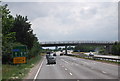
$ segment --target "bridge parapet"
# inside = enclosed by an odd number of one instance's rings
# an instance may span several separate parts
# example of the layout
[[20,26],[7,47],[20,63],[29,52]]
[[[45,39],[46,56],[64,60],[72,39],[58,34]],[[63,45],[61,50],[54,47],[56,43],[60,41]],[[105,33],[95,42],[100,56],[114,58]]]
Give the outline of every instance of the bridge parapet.
[[114,41],[50,41],[48,42],[40,42],[41,45],[45,46],[46,45],[50,46],[51,45],[63,45],[61,46],[66,45],[72,45],[85,44],[90,44],[103,45],[112,45],[116,42]]

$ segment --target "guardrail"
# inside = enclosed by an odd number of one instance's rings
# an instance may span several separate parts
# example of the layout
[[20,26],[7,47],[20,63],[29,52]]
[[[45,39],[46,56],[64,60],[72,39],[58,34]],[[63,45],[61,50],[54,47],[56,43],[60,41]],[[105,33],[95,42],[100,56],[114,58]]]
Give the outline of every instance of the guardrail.
[[[120,59],[119,58],[107,58],[107,57],[98,57],[98,56],[93,56],[94,57],[88,56],[87,58],[91,58],[95,60],[106,60],[106,61],[114,61],[114,62],[120,62]],[[86,58],[86,57],[85,58]]]
[[93,56],[82,56],[79,54],[67,54],[65,55],[72,56],[79,56],[83,58],[90,58],[94,60],[103,60],[116,62],[120,62],[120,58],[119,57],[117,58],[111,58],[105,57]]

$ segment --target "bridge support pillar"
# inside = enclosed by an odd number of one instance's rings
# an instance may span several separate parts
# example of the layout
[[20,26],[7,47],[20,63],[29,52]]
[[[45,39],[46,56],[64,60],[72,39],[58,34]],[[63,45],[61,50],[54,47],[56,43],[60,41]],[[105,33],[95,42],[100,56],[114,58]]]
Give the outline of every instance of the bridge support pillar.
[[112,45],[108,45],[107,44],[105,53],[107,54],[111,54],[112,52]]
[[67,54],[67,45],[65,45],[65,54]]
[[55,50],[57,51],[58,50],[58,46],[55,46]]

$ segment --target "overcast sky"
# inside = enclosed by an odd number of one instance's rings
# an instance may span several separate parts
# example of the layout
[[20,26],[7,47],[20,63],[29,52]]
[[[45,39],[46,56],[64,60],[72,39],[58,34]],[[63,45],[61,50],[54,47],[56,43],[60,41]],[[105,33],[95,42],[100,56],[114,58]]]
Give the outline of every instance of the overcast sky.
[[32,28],[34,32],[39,39],[39,41],[63,41],[70,40],[68,41],[77,40],[97,40],[102,41],[100,40],[107,41],[114,41],[118,40],[118,3],[116,2],[12,2],[8,3],[7,1],[8,7],[11,11],[11,14],[15,16],[17,14],[19,14],[23,16],[28,16],[28,18],[32,25]]

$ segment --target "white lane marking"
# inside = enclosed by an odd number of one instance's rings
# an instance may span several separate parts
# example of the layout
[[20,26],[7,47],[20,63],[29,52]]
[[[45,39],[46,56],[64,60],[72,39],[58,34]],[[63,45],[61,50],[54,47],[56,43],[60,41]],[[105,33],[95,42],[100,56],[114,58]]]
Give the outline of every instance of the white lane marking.
[[60,59],[66,63],[69,63],[63,59]]
[[67,70],[67,68],[64,69]]
[[44,58],[40,66],[39,67],[39,68],[33,80],[34,81],[35,81],[40,71],[43,64]]
[[71,75],[72,75],[72,73],[68,73]]
[[101,72],[105,74],[107,72],[103,71]]
[[65,61],[63,61],[67,63],[69,62]]

